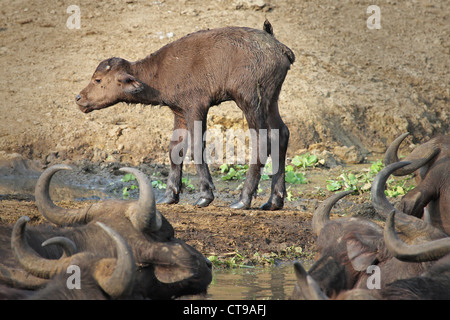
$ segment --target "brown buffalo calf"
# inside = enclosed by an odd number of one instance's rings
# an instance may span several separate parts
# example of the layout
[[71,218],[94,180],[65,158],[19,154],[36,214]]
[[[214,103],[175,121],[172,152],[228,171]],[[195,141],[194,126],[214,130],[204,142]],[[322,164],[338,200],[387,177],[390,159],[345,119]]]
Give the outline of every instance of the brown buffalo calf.
[[119,102],[136,103],[167,106],[174,112],[174,134],[169,145],[169,152],[171,167],[167,183],[167,191],[159,203],[178,203],[182,184],[182,159],[189,150],[193,155],[199,177],[200,196],[195,205],[202,207],[208,206],[214,199],[213,191],[214,186],[207,164],[203,158],[205,143],[203,139],[206,129],[208,108],[233,99],[244,114],[252,134],[253,154],[243,189],[239,201],[232,204],[232,208],[245,209],[249,208],[257,188],[266,159],[270,154],[274,163],[271,194],[267,203],[261,207],[266,210],[275,210],[283,208],[285,193],[285,161],[289,135],[289,130],[280,117],[278,106],[278,100],[282,85],[287,73],[295,59],[294,53],[286,46],[275,39],[270,24],[266,22],[263,30],[240,27],[230,27],[199,31],[185,36],[165,46],[141,60],[132,62],[119,58],[113,58],[102,61],[95,71],[89,84],[76,96],[76,102],[81,110],[86,113],[111,106]]

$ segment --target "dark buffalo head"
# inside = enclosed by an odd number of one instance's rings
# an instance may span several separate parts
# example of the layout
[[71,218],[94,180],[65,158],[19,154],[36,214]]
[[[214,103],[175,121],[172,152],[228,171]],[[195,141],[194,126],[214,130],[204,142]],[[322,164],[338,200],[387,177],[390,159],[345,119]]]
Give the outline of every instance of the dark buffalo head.
[[[44,216],[48,220],[59,226],[70,226],[66,228],[57,228],[53,231],[71,239],[76,243],[79,250],[97,252],[109,251],[114,256],[112,241],[109,238],[99,234],[94,222],[101,222],[109,226],[122,236],[130,246],[136,261],[137,272],[134,293],[137,297],[152,298],[170,298],[188,294],[205,293],[212,278],[212,265],[200,252],[175,237],[173,228],[156,208],[153,190],[150,182],[146,176],[137,169],[125,168],[120,170],[134,174],[139,184],[140,195],[138,200],[109,200],[92,204],[79,209],[68,209],[56,206],[52,201],[49,195],[49,187],[51,178],[57,171],[71,169],[65,165],[56,165],[45,170],[39,179],[36,188],[36,202],[39,210]],[[34,249],[38,251],[43,255],[47,254],[35,245]]]
[[450,253],[450,237],[443,237],[427,242],[416,244],[407,244],[399,237],[395,229],[395,218],[396,212],[392,211],[388,216],[384,231],[384,240],[389,251],[394,257],[403,261],[415,262],[436,261]]
[[[382,236],[382,228],[376,224],[368,220],[360,218],[345,218],[330,220],[330,211],[335,203],[353,191],[345,191],[334,195],[325,200],[316,210],[313,217],[312,224],[313,230],[317,236],[317,243],[318,259],[308,271],[308,276],[324,291],[326,296],[334,296],[343,290],[355,287],[369,265],[373,264],[381,253],[378,252],[378,244],[379,240]],[[306,277],[298,277],[302,273],[296,264],[296,271],[298,279],[304,279],[303,284],[300,280],[293,292],[292,299],[311,299],[312,297],[308,286],[305,286]]]
[[[419,183],[423,178],[428,170],[434,163],[442,158],[448,158],[450,155],[450,135],[440,135],[417,147],[408,155],[401,160],[410,162],[410,164],[400,168],[392,174],[398,176],[409,175],[407,174],[415,173],[417,183]],[[387,166],[399,161],[397,153],[400,145],[409,134],[410,133],[404,133],[394,140],[389,146],[385,153],[384,160],[384,164]]]
[[[422,300],[450,299],[450,293],[449,287],[450,283],[450,238],[446,237],[431,241],[413,245],[405,243],[398,235],[395,229],[395,211],[392,211],[388,216],[384,230],[384,239],[389,252],[397,259],[413,263],[434,262],[431,266],[422,273],[416,276],[410,278],[400,279],[387,284],[384,288],[373,290],[359,288],[343,291],[333,298],[337,300]],[[325,294],[317,282],[308,274],[300,263],[296,262],[294,266],[297,279],[297,286],[303,288],[303,292],[307,293],[307,299],[318,300],[328,300],[330,297]]]
[[[450,135],[445,135],[436,137],[421,145],[414,149],[415,150],[405,158],[412,163],[394,172],[395,175],[402,175],[409,174],[414,172],[417,186],[401,199],[400,208],[402,212],[421,218],[423,217],[432,224],[450,234],[450,216],[448,213],[450,209]],[[389,147],[385,155],[385,164],[397,163],[398,159],[397,154],[399,145],[408,134],[406,133],[397,138]]]
[[445,237],[431,241],[413,245],[405,243],[398,235],[395,229],[395,217],[396,213],[393,210],[388,217],[385,228],[384,236],[386,244],[393,256],[401,260],[413,263],[419,263],[429,261],[434,263],[424,272],[418,276],[406,279],[402,279],[389,284],[383,289],[382,293],[383,299],[420,300],[446,300],[450,299],[450,237]]
[[[96,223],[98,232],[110,237],[114,244],[117,258],[110,257],[90,252],[82,252],[76,253],[76,246],[70,239],[61,237],[52,238],[43,243],[42,246],[58,244],[64,248],[64,255],[58,259],[46,259],[38,255],[29,245],[26,239],[26,224],[30,219],[24,216],[18,220],[13,229],[11,237],[11,246],[17,260],[25,270],[34,276],[44,279],[49,279],[43,288],[29,294],[28,299],[49,299],[53,300],[66,299],[117,299],[129,297],[135,284],[136,266],[131,250],[123,238],[113,230],[100,222]],[[69,278],[73,273],[78,272],[76,281],[71,282]],[[71,288],[70,284],[76,285]]]

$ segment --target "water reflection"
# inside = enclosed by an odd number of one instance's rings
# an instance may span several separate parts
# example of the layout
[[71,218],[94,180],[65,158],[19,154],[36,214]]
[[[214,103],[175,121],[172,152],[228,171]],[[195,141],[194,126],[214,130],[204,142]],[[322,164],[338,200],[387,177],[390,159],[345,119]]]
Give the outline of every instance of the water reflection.
[[[293,263],[286,263],[281,266],[266,268],[258,268],[220,269],[216,269],[213,274],[213,279],[208,291],[206,298],[212,300],[285,300],[289,298],[293,291],[296,281],[294,270]],[[308,262],[301,262],[307,266]]]

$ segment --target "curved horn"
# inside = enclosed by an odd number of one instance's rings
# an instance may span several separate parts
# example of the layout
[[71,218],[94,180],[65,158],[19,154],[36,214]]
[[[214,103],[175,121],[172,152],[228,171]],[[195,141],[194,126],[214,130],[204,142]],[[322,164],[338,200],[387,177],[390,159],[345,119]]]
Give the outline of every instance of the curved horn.
[[77,248],[75,243],[71,240],[65,237],[53,237],[43,242],[41,245],[43,247],[51,245],[56,245],[60,246],[63,250],[63,257],[67,257],[71,256],[77,252]]
[[309,275],[300,262],[296,261],[294,264],[294,268],[297,281],[297,285],[299,289],[307,300],[328,300],[328,297],[324,294],[315,280]]
[[67,209],[56,206],[50,198],[49,190],[50,180],[55,173],[61,170],[73,170],[69,165],[59,164],[48,168],[42,173],[37,182],[35,189],[35,194],[36,202],[39,212],[49,221],[58,225],[66,225],[81,222],[85,222],[87,217],[87,213],[90,207],[78,209]]
[[[414,172],[426,164],[434,158],[440,151],[440,149],[432,146],[425,146],[425,143],[422,148],[419,145],[419,148],[423,149],[418,152],[414,152],[402,160],[412,162],[408,165],[394,172],[393,175],[398,176],[404,176],[410,174]],[[386,151],[383,162],[384,162],[385,166],[399,161],[397,153],[398,153],[398,149],[403,140],[409,135],[409,132],[403,134],[394,140],[390,145]],[[414,154],[418,154],[421,158],[416,158]]]
[[[105,258],[98,260],[93,271],[93,276],[99,285],[109,296],[114,298],[119,297],[130,290],[134,282],[135,268],[135,262],[131,250],[123,238],[114,231],[98,221],[97,223],[113,240],[116,246],[117,259],[111,259]],[[89,252],[84,252],[78,253],[70,257],[62,258],[58,260],[46,259],[39,256],[28,244],[25,238],[25,230],[27,222],[30,221],[29,217],[23,215],[16,223],[13,229],[11,240],[11,245],[17,259],[24,269],[37,277],[49,279],[57,274],[66,272],[68,266],[74,264],[89,267],[96,256]],[[115,269],[112,273],[108,272],[109,269]],[[112,262],[115,266],[111,267]]]
[[125,167],[118,170],[134,174],[139,184],[139,193],[138,208],[134,211],[129,212],[129,217],[133,225],[137,230],[144,231],[154,232],[159,230],[162,224],[162,220],[161,215],[157,209],[152,184],[145,174],[134,168]]
[[316,281],[309,275],[308,275],[306,279],[308,284],[309,290],[310,293],[314,300],[329,300],[329,299],[326,295],[320,288],[320,287]]
[[99,263],[94,274],[94,276],[97,282],[101,287],[110,297],[115,298],[122,296],[130,291],[134,283],[135,275],[135,261],[131,249],[123,238],[116,232],[107,226],[100,222],[96,222],[113,240],[116,246],[117,258],[113,273],[109,276],[105,278],[105,268],[102,267],[109,262],[108,259],[102,259]]
[[384,233],[384,239],[387,247],[393,256],[400,260],[405,261],[415,262],[434,261],[439,259],[450,252],[450,237],[448,237],[417,245],[409,245],[400,240],[395,231],[395,211],[392,211],[387,218]]
[[[71,257],[62,258],[58,260],[45,259],[37,254],[29,245],[26,239],[25,229],[27,224],[30,220],[28,216],[20,217],[14,226],[11,237],[11,246],[15,256],[24,269],[31,273],[31,274],[40,278],[48,279],[59,273],[64,272],[70,264],[73,258]],[[72,257],[87,255],[84,253],[80,253]]]
[[412,237],[417,238],[421,237],[424,239],[435,239],[444,237],[446,235],[441,230],[422,220],[415,217],[396,210],[392,204],[387,199],[384,191],[386,182],[390,175],[395,171],[400,168],[407,166],[410,162],[397,162],[387,166],[377,174],[373,181],[371,189],[371,195],[372,203],[375,209],[382,217],[386,219],[390,212],[395,211],[396,213],[398,226],[401,231]]
[[308,274],[300,262],[296,261],[295,263],[294,261],[294,269],[297,281],[297,283],[300,287],[305,288],[308,286],[307,282],[307,278]]
[[390,144],[385,153],[383,161],[384,165],[386,166],[393,163],[398,162],[399,162],[398,155],[398,149],[400,145],[403,141],[409,134],[409,132],[403,134],[398,137]]
[[391,174],[400,168],[404,167],[410,164],[410,162],[396,162],[391,164],[390,164],[384,168],[377,174],[372,183],[371,190],[371,195],[372,203],[376,210],[382,217],[386,218],[388,213],[395,209],[386,197],[385,192],[385,187],[387,180]]
[[349,191],[344,191],[333,195],[328,198],[320,204],[314,213],[312,221],[312,226],[314,233],[318,236],[325,225],[327,223],[330,221],[330,212],[332,208],[339,200],[348,195],[354,192],[353,190]]
[[8,286],[13,287],[17,289],[36,290],[41,288],[48,284],[48,280],[39,278],[29,274],[28,272],[22,269],[3,265],[4,264],[0,263],[0,281],[4,284]]

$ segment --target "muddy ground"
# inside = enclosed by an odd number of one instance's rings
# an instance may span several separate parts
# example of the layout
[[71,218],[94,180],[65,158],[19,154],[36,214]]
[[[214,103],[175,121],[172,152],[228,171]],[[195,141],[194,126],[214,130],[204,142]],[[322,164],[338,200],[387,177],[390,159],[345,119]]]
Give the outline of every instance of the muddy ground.
[[[300,259],[308,261],[312,260],[316,252],[315,237],[311,227],[312,216],[318,205],[331,194],[326,188],[326,180],[331,176],[334,180],[343,172],[360,172],[368,168],[368,164],[348,166],[337,166],[332,169],[319,165],[301,171],[307,179],[308,184],[287,184],[292,199],[287,201],[283,210],[272,212],[263,211],[258,208],[267,200],[270,190],[270,180],[262,181],[260,185],[260,192],[254,200],[250,210],[240,210],[230,209],[229,205],[238,199],[243,180],[225,181],[221,178],[225,175],[217,169],[212,172],[216,189],[214,202],[206,208],[197,208],[192,205],[197,198],[196,191],[185,188],[177,205],[158,205],[157,207],[173,226],[177,237],[195,247],[208,257],[215,256],[219,265],[228,266],[231,261],[237,265],[241,264],[259,266],[270,265]],[[123,187],[131,188],[135,181],[123,182],[124,173],[117,170],[124,165],[120,163],[111,163],[105,164],[85,162],[72,165],[73,171],[59,171],[52,180],[50,195],[57,205],[68,208],[86,206],[93,202],[106,201],[111,198],[123,199]],[[34,197],[34,187],[40,174],[40,162],[17,158],[13,160],[0,162],[0,174],[4,177],[0,183],[0,224],[13,224],[22,215],[30,216],[32,224],[48,223],[37,210]],[[348,196],[337,203],[332,211],[332,219],[347,216],[362,216],[380,221],[381,217],[374,211],[367,192]],[[149,176],[152,181],[159,180],[163,181],[169,170],[167,166],[143,164],[137,167]],[[196,182],[194,165],[188,165],[184,174],[190,177],[190,182],[195,189]],[[128,199],[136,199],[139,194],[138,189],[130,192]],[[163,195],[164,189],[154,188],[157,198]],[[399,199],[392,198],[394,205]]]
[[[80,29],[68,29],[67,21],[73,13],[65,11],[74,1],[59,0],[29,1],[1,1],[0,12],[0,156],[4,179],[11,173],[38,175],[46,166],[57,163],[71,163],[78,169],[71,179],[101,182],[99,176],[113,174],[118,167],[128,165],[143,168],[150,175],[168,168],[167,148],[173,122],[169,108],[122,104],[88,114],[81,114],[73,99],[86,85],[99,62],[114,55],[134,61],[140,59],[168,43],[196,30],[234,25],[261,28],[266,17],[272,23],[276,37],[294,51],[297,58],[285,81],[280,99],[280,112],[291,133],[288,156],[293,157],[308,150],[327,158],[326,166],[310,170],[310,183],[298,188],[298,200],[287,203],[286,208],[278,212],[264,212],[256,209],[268,198],[264,193],[254,201],[252,211],[232,211],[226,206],[239,195],[235,185],[218,184],[218,198],[209,208],[193,209],[195,196],[188,194],[179,205],[158,207],[174,226],[178,236],[208,255],[224,256],[237,252],[279,252],[295,245],[308,252],[314,252],[314,239],[310,227],[311,216],[317,204],[331,194],[324,189],[326,179],[338,176],[343,168],[381,158],[388,144],[401,133],[408,131],[412,134],[402,146],[402,153],[410,152],[415,145],[437,134],[449,132],[450,66],[450,7],[446,0],[386,1],[373,0],[319,1],[251,1],[247,0],[193,1],[78,1],[81,21]],[[21,214],[38,215],[29,187],[27,191],[1,190],[0,216],[2,224],[12,222]],[[228,128],[245,129],[246,125],[241,111],[231,102],[211,109],[208,120],[210,127],[223,131]],[[352,196],[336,209],[345,214],[371,210],[367,197]],[[379,5],[382,29],[369,29],[366,21],[371,14],[366,11],[369,5]],[[79,201],[67,205],[84,205]]]

